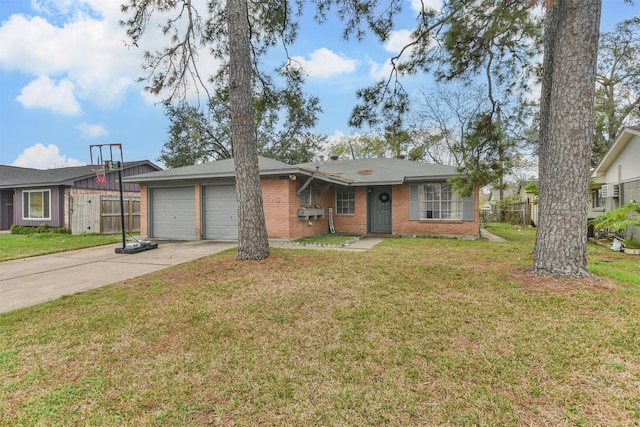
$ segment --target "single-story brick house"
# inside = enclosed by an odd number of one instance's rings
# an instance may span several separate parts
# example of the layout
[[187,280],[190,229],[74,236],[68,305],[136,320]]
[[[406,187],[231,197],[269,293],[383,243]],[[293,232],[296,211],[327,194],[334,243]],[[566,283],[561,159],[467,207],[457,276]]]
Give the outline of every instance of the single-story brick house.
[[[479,238],[479,188],[469,197],[460,197],[452,191],[446,180],[457,173],[455,167],[397,159],[374,159],[318,162],[292,165],[261,157],[259,162],[266,223],[269,238],[290,240],[329,232],[332,223],[336,233],[365,234],[453,236],[471,238]],[[141,210],[141,234],[155,239],[210,240],[237,240],[238,232],[234,166],[232,158],[208,163],[149,173],[126,178],[124,182],[140,184]]]
[[[76,234],[86,232],[109,232],[102,229],[113,222],[121,229],[119,217],[119,185],[116,171],[107,172],[105,184],[98,184],[96,175],[89,166],[66,167],[43,170],[4,165],[0,165],[0,230],[9,230],[12,225],[66,227]],[[125,162],[122,172],[123,177],[160,170],[162,169],[149,161],[142,161]],[[123,183],[123,193],[128,201],[139,200],[139,185],[135,183]],[[113,221],[103,216],[102,208],[108,205],[113,205],[111,212],[117,209],[117,217]]]

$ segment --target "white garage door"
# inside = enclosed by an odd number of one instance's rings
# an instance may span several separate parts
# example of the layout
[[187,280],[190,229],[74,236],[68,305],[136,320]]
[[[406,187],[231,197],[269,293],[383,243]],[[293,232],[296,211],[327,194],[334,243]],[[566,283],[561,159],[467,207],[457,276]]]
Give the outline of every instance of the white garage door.
[[204,208],[205,224],[204,228],[205,232],[205,239],[212,240],[238,240],[238,234],[237,202],[235,189],[235,185],[223,185],[219,186],[204,186]]
[[159,238],[187,240],[192,240],[196,239],[195,232],[195,192],[194,187],[176,187],[172,188],[158,188],[152,189],[151,199],[152,237]]

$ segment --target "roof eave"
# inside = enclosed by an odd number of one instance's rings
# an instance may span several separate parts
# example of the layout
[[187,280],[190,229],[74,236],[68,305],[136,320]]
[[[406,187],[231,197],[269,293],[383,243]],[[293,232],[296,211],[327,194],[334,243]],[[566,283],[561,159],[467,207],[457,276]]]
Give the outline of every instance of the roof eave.
[[440,181],[444,179],[446,180],[447,179],[458,176],[462,176],[462,174],[440,174],[438,175],[432,175],[418,176],[406,177],[404,181],[407,182],[414,182],[435,181]]
[[70,187],[74,184],[70,184],[66,181],[62,182],[55,182],[47,181],[45,182],[40,182],[20,184],[16,184],[0,185],[0,189],[19,189],[39,187],[52,187],[65,186]]
[[596,176],[606,174],[606,173],[615,160],[624,149],[628,143],[632,140],[634,136],[640,136],[640,128],[630,127],[625,127],[595,168],[592,176]]
[[[236,175],[235,172],[224,171],[226,172],[200,173],[174,175],[170,173],[162,176],[152,177],[144,177],[139,175],[135,175],[127,177],[123,177],[122,181],[128,183],[150,183],[157,182],[178,181],[201,180],[208,179],[231,178],[235,179]],[[286,175],[297,174],[298,168],[290,168],[276,169],[261,171],[260,174],[261,177],[270,176]]]

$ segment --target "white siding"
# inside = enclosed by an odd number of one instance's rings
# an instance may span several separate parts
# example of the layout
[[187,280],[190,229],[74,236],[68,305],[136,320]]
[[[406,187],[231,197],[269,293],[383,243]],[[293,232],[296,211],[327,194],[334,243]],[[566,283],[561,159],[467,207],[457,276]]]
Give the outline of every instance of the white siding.
[[634,136],[621,153],[617,157],[615,161],[611,165],[607,171],[605,181],[607,183],[612,183],[625,182],[640,179],[640,136]]

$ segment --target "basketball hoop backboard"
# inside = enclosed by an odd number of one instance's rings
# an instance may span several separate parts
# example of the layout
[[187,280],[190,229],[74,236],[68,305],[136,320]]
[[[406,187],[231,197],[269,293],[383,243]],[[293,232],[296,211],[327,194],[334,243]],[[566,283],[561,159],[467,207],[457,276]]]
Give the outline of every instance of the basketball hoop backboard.
[[104,144],[90,145],[90,149],[91,165],[102,165],[105,171],[122,170],[124,165],[122,149],[122,145],[118,143],[119,144]]
[[123,161],[122,144],[99,144],[97,145],[90,145],[91,169],[97,176],[97,182],[99,186],[107,186],[107,179],[106,174],[111,171],[121,171],[123,168]]

